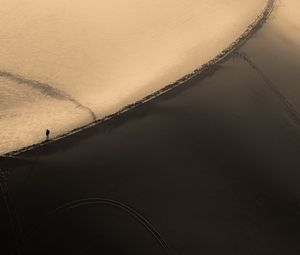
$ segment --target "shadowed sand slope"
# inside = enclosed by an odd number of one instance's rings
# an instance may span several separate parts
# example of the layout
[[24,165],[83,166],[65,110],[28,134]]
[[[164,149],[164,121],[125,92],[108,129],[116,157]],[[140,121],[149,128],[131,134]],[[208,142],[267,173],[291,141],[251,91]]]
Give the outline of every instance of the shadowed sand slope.
[[[0,141],[0,154],[43,141],[45,128],[50,128],[54,137],[91,122],[94,117],[101,118],[162,88],[210,60],[234,41],[261,12],[266,4],[266,0],[249,0],[245,1],[231,0],[180,0],[175,2],[170,0],[158,1],[100,1],[96,0],[78,1],[57,0],[47,1],[25,0],[4,0],[1,4],[0,17],[2,24],[0,34],[0,72],[8,74],[16,74],[19,79],[12,79],[7,76],[1,76],[0,85]],[[35,87],[22,81],[21,76],[26,81],[34,81]],[[45,93],[45,86],[51,93]],[[58,96],[57,91],[63,92]]]

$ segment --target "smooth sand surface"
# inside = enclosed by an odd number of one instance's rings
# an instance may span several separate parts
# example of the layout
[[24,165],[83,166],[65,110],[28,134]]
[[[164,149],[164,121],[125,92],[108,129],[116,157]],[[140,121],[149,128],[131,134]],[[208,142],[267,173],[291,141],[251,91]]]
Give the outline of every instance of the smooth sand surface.
[[[1,2],[0,17],[2,26],[0,32],[0,141],[0,153],[8,152],[44,140],[46,128],[50,129],[52,138],[93,121],[92,111],[98,119],[115,112],[127,105],[134,102],[191,72],[215,56],[234,41],[260,13],[265,6],[267,0],[249,0],[245,1],[233,0],[180,0],[175,2],[170,0],[158,1],[106,1],[90,0],[84,1],[54,0],[48,1],[26,0],[5,0]],[[64,96],[59,95],[52,88],[59,90]],[[47,85],[38,90],[41,82]],[[17,78],[10,74],[18,74]]]
[[277,30],[278,32],[282,34],[286,37],[291,41],[296,44],[300,47],[300,17],[299,13],[300,7],[300,2],[297,0],[285,0],[279,2],[278,5],[276,13],[278,16],[278,20],[277,18],[273,25]]

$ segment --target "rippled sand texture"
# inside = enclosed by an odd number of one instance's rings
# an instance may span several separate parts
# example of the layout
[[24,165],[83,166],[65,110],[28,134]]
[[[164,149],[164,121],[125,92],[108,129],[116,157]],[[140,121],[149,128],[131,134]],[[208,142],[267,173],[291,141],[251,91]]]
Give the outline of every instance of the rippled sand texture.
[[49,128],[53,137],[73,129],[115,112],[126,105],[136,101],[174,81],[210,60],[237,38],[265,7],[266,0],[200,0],[163,0],[102,1],[96,0],[50,0],[45,1],[31,0],[2,0],[0,12],[1,25],[0,34],[0,154],[43,141],[45,129]]

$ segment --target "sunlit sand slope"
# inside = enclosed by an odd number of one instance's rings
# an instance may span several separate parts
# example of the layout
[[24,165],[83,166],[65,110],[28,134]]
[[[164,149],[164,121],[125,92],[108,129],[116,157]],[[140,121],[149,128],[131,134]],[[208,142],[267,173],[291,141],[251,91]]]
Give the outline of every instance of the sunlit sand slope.
[[276,19],[272,22],[272,26],[280,33],[291,41],[296,44],[300,47],[300,1],[298,0],[282,0],[278,2],[276,13]]
[[234,41],[261,12],[266,4],[267,0],[150,0],[133,0],[129,1],[117,0],[89,0],[83,1],[71,0],[2,0],[0,11],[1,26],[0,33],[0,141],[0,153],[11,151],[43,140],[45,128],[49,128],[54,136],[61,134],[118,110],[126,105],[136,101],[174,81],[210,60]]

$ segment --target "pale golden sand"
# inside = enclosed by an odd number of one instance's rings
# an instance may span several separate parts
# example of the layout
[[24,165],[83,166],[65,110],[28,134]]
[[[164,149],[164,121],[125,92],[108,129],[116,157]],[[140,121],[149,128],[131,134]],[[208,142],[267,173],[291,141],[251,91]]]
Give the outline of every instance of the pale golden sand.
[[[191,72],[214,57],[233,42],[261,12],[266,4],[267,0],[200,0],[185,0],[143,1],[138,0],[126,1],[108,1],[90,0],[84,1],[54,0],[48,1],[26,0],[5,0],[1,1],[0,17],[2,26],[0,32],[0,70],[19,75],[20,79],[11,80],[4,77],[0,81],[0,153],[11,151],[43,140],[45,128],[49,128],[53,137],[93,121],[91,114],[77,105],[81,105],[94,112],[98,119],[115,112],[127,105],[134,102]],[[64,96],[60,97],[50,89],[37,90],[32,79],[48,85],[62,92]],[[68,101],[68,96],[77,102]],[[21,83],[22,77],[27,78]]]

